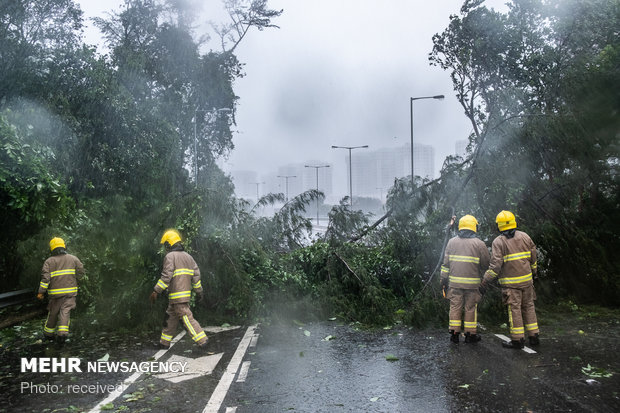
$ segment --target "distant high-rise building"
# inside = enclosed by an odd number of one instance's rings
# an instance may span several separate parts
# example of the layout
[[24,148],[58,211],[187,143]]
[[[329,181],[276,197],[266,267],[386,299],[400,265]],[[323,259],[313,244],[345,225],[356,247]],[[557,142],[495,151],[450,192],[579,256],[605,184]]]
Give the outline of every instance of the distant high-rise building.
[[[373,150],[356,151],[352,153],[352,174],[353,196],[373,197],[378,199],[382,198],[382,193],[387,193],[388,189],[393,186],[395,179],[410,176],[411,164],[411,155],[410,144],[394,148],[384,148],[372,151]],[[434,175],[434,149],[431,145],[414,144],[414,175],[432,179]],[[347,179],[349,179],[348,160],[348,154],[344,157],[347,164]]]
[[244,198],[256,198],[256,185],[253,184],[257,182],[257,171],[241,170],[232,170],[231,173],[232,180],[234,184],[235,188],[235,193],[237,197]]
[[[327,165],[326,163],[312,160],[304,163],[289,164],[278,167],[277,172],[264,175],[262,180],[266,182],[266,192],[286,194],[286,184],[288,179],[288,195],[289,199],[294,197],[301,193],[311,189],[316,189],[317,185],[317,177],[315,168],[306,168],[305,165]],[[326,197],[332,194],[333,190],[331,165],[327,168],[319,168],[318,172],[319,190],[323,192]]]
[[455,143],[455,154],[464,158],[467,156],[467,150],[468,140],[457,140]]

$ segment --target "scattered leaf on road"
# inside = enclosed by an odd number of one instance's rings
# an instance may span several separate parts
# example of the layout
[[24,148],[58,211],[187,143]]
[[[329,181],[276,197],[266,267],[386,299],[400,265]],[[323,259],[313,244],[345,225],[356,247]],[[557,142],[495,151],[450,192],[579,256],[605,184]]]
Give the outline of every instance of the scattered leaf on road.
[[385,356],[385,358],[386,360],[391,362],[398,361],[399,359],[399,358],[391,354],[389,354]]
[[581,372],[591,378],[603,378],[601,377],[607,378],[612,376],[612,373],[602,368],[598,368],[590,365],[589,363],[586,367],[582,367]]
[[107,352],[104,356],[97,360],[97,361],[106,362],[109,360],[109,355]]
[[304,335],[308,336],[307,337],[311,336],[311,332],[307,330],[304,330]]

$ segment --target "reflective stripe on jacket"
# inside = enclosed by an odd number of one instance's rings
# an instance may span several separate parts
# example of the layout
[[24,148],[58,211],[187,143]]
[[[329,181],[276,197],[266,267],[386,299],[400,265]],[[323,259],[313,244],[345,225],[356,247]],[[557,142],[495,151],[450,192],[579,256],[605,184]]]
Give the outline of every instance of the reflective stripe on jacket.
[[481,280],[481,276],[489,265],[489,253],[487,248],[483,241],[475,237],[467,238],[462,238],[457,236],[449,240],[445,252],[443,264],[441,268],[441,280],[449,279],[449,286],[452,288],[473,289],[477,289]]
[[161,276],[154,288],[157,293],[161,293],[168,288],[169,294],[169,301],[172,303],[184,303],[190,301],[192,288],[198,292],[202,292],[200,270],[191,255],[184,251],[171,251],[165,255]]
[[41,281],[39,287],[38,293],[43,293],[47,291],[48,295],[53,298],[64,297],[69,297],[76,296],[78,290],[77,279],[82,277],[84,273],[84,267],[80,260],[76,257],[70,254],[60,254],[49,257],[43,264]]
[[491,262],[488,270],[484,276],[485,283],[497,278],[501,287],[512,288],[520,288],[532,284],[533,278],[537,271],[537,257],[536,246],[528,235],[524,232],[517,230],[512,238],[501,235],[494,239],[492,246]]

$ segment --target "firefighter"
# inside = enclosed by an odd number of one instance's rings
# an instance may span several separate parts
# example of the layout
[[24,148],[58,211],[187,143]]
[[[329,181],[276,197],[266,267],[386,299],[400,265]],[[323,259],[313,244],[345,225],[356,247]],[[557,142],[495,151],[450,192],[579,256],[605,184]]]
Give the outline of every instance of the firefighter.
[[533,284],[533,278],[537,273],[537,254],[536,247],[531,238],[524,232],[517,230],[517,224],[514,214],[509,211],[501,211],[495,218],[500,235],[493,240],[490,266],[484,276],[481,286],[481,292],[484,293],[487,285],[494,280],[497,279],[502,289],[502,301],[508,308],[511,341],[502,343],[505,348],[522,349],[525,343],[524,335],[527,330],[530,345],[534,346],[539,344],[539,331],[534,303],[536,296]]
[[181,321],[193,339],[201,348],[205,348],[208,337],[194,318],[189,305],[192,290],[195,290],[199,301],[202,300],[203,292],[199,268],[191,255],[184,251],[180,236],[176,230],[168,230],[163,235],[160,242],[165,248],[167,253],[164,259],[161,276],[150,296],[150,302],[153,304],[161,293],[167,289],[169,302],[166,312],[166,321],[158,344],[159,348],[168,348],[180,321]]
[[480,337],[477,333],[477,305],[481,298],[481,294],[479,290],[482,275],[489,265],[489,252],[485,244],[476,236],[478,223],[475,217],[471,215],[465,215],[459,221],[457,236],[450,239],[446,247],[445,254],[441,271],[440,281],[446,297],[450,300],[449,325],[450,339],[453,343],[459,343],[462,320],[462,314],[464,308],[464,330],[466,343],[474,343],[480,341]]
[[49,299],[48,306],[48,315],[44,327],[44,340],[53,341],[55,337],[57,342],[62,345],[66,340],[69,333],[70,317],[70,311],[76,307],[76,299],[78,288],[76,279],[81,279],[84,274],[84,266],[77,257],[67,253],[64,240],[58,237],[53,237],[49,243],[51,255],[44,263],[42,269],[42,276],[38,291],[37,298],[42,301],[46,291]]

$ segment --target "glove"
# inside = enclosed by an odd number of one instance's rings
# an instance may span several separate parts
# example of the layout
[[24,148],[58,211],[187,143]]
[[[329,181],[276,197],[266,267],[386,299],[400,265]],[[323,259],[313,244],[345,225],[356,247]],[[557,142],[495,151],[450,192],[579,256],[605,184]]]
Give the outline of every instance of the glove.
[[204,296],[203,292],[197,292],[196,294],[197,302],[199,303],[203,301],[204,297]]
[[158,297],[158,293],[155,291],[153,291],[150,296],[149,299],[150,303],[153,304],[154,304]]
[[37,295],[37,299],[39,300],[43,300],[44,298],[44,294],[42,293],[38,293]]
[[484,295],[485,294],[487,289],[485,284],[480,284],[479,288],[478,289],[481,295]]

